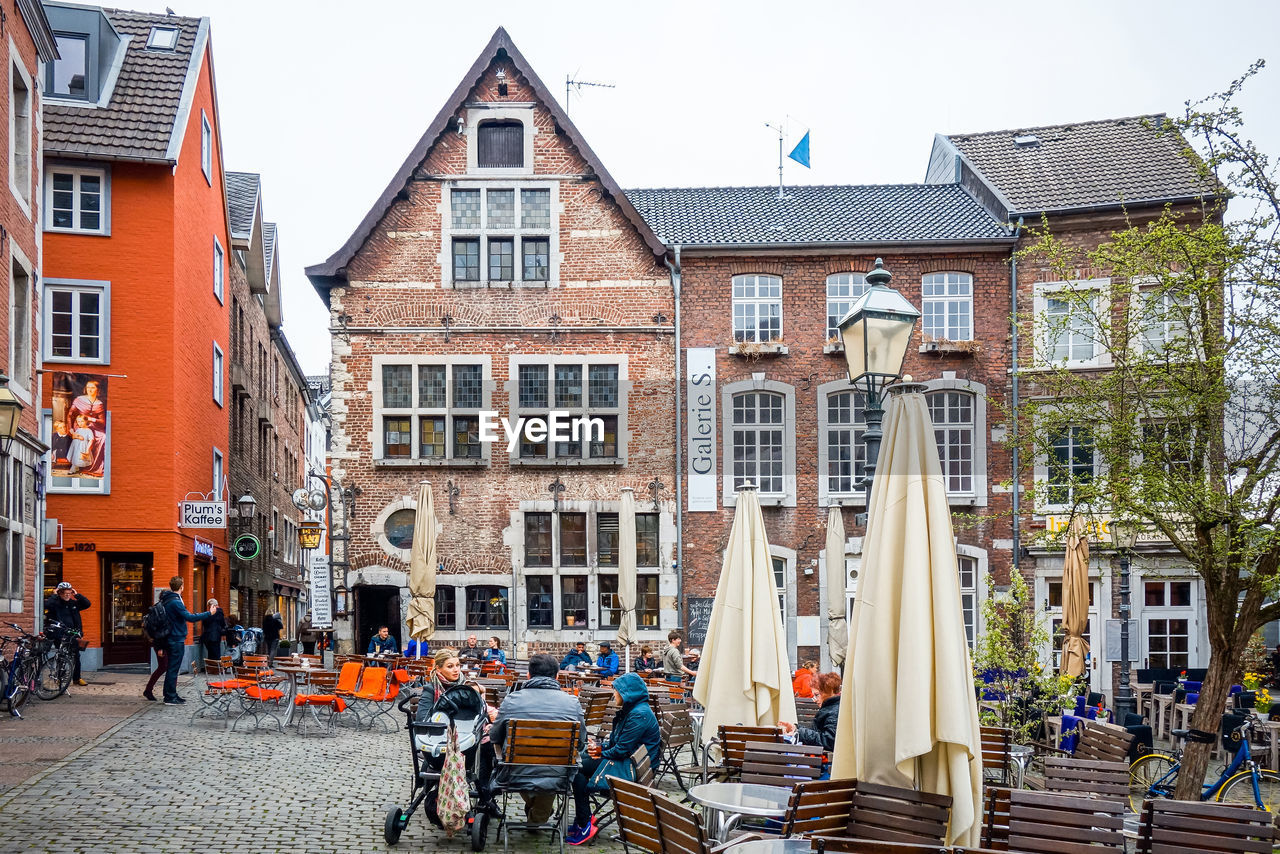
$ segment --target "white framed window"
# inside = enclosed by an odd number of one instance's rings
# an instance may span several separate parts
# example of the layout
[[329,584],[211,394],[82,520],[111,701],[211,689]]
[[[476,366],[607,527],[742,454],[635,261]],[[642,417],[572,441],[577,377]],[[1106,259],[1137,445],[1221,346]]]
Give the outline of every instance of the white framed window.
[[147,49],[165,51],[175,50],[178,40],[180,29],[169,27],[153,26],[150,31],[146,45]]
[[1036,285],[1034,304],[1039,362],[1068,367],[1096,367],[1110,365],[1110,360],[1104,337],[1105,331],[1101,324],[1110,284],[1110,279],[1095,279],[1090,281],[1046,283]]
[[944,481],[949,494],[974,494],[975,399],[972,394],[960,391],[937,391],[926,394],[926,399],[934,429]]
[[958,272],[935,272],[922,276],[922,332],[926,340],[973,341],[973,278],[971,274]]
[[826,336],[828,340],[839,338],[838,324],[851,309],[853,304],[867,291],[864,273],[847,272],[828,275],[826,280],[827,320]]
[[375,357],[375,401],[378,419],[378,443],[376,460],[383,463],[483,465],[489,460],[488,448],[480,440],[480,412],[489,408],[490,386],[488,356],[464,356],[409,361],[399,357],[385,356]]
[[213,345],[212,358],[212,381],[213,385],[212,392],[213,399],[219,406],[223,406],[224,366],[224,355],[222,350],[215,341]]
[[1143,576],[1138,583],[1142,656],[1147,668],[1168,668],[1178,670],[1199,666],[1199,632],[1198,616],[1199,582],[1191,577],[1173,577]]
[[15,392],[29,399],[32,385],[33,357],[32,276],[29,262],[11,241],[11,264],[9,306],[9,374],[11,386]]
[[725,385],[722,389],[722,411],[726,413],[722,440],[725,472],[723,496],[726,507],[735,505],[737,489],[745,485],[754,485],[763,504],[796,506],[795,388],[784,383],[766,380],[760,375],[753,379]]
[[827,503],[844,498],[863,498],[863,488],[861,484],[865,469],[866,449],[863,437],[865,430],[865,394],[854,390],[843,380],[827,385],[835,388],[819,395],[819,404],[826,418],[820,422],[820,458],[819,462],[821,485],[826,490],[821,503]]
[[545,182],[498,186],[464,183],[449,189],[448,242],[450,280],[457,286],[548,284],[554,280],[557,265],[554,256],[558,216],[555,211],[555,185]]
[[212,494],[215,500],[220,500],[223,492],[224,479],[225,475],[224,460],[224,455],[216,446],[212,451]]
[[55,165],[48,168],[45,178],[45,229],[49,231],[73,232],[105,235],[109,233],[109,172],[104,168]]
[[109,305],[110,287],[109,282],[53,279],[45,279],[43,290],[43,357],[45,361],[102,364],[110,362],[109,333]]
[[225,257],[223,247],[215,235],[213,245],[213,292],[220,303],[224,303]]
[[32,191],[32,86],[30,76],[18,57],[16,48],[10,39],[10,103],[9,140],[10,187],[24,213],[29,217]]
[[[770,560],[786,642],[788,659],[793,670],[798,664],[799,624],[798,613],[797,554],[792,549],[769,542]],[[806,620],[818,619],[806,617]]]
[[779,276],[761,274],[735,275],[732,280],[733,333],[735,341],[765,343],[781,339],[783,334],[782,319],[782,280]]
[[974,650],[975,636],[978,625],[978,600],[979,571],[977,558],[961,554],[957,554],[957,564],[963,617],[966,637],[970,650]]
[[202,108],[201,113],[201,169],[207,181],[212,187],[212,178],[213,144],[212,127],[205,112]]
[[1046,486],[1046,502],[1048,506],[1064,508],[1074,505],[1077,497],[1077,487],[1094,479],[1098,472],[1098,458],[1092,432],[1086,425],[1069,425],[1052,437],[1049,452],[1045,463],[1043,480]]
[[528,463],[618,464],[626,461],[626,411],[629,386],[626,357],[587,356],[541,358],[519,357],[512,360],[512,374],[516,382],[512,396],[516,403],[516,413],[521,419],[536,418],[549,425],[550,412],[557,412],[569,420],[567,441],[553,441],[546,436],[522,434],[513,455],[513,461]]
[[1138,344],[1141,352],[1163,355],[1180,342],[1185,342],[1192,327],[1192,305],[1190,295],[1174,288],[1139,290],[1136,301],[1139,312],[1138,324],[1139,328]]

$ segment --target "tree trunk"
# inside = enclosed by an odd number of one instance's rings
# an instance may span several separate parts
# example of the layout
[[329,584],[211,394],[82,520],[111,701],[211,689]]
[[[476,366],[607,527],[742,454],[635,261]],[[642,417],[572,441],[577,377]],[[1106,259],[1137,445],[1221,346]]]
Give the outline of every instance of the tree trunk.
[[[1241,632],[1239,623],[1236,630],[1226,634],[1227,643],[1222,647],[1214,646],[1191,721],[1191,728],[1214,734],[1215,739],[1219,738],[1222,716],[1226,705],[1229,689],[1248,641],[1249,632]],[[1174,796],[1178,800],[1199,801],[1213,745],[1187,740]]]

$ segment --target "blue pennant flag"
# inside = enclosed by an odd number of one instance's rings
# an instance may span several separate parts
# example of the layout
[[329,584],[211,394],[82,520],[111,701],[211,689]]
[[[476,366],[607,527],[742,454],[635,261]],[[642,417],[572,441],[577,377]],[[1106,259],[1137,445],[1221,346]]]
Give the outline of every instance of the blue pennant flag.
[[803,137],[790,153],[789,158],[801,164],[807,168],[810,168],[810,135],[807,130]]

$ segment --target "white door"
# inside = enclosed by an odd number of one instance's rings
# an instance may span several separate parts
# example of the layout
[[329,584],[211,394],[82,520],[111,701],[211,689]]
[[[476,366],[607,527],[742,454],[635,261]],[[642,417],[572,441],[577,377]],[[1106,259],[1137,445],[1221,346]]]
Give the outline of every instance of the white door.
[[1184,578],[1143,578],[1134,595],[1139,604],[1141,645],[1140,660],[1142,666],[1153,668],[1171,668],[1177,670],[1201,666],[1197,642],[1199,633],[1196,619],[1198,588],[1195,580]]
[[[1090,579],[1089,588],[1089,619],[1085,627],[1084,638],[1090,649],[1090,662],[1089,679],[1090,689],[1095,692],[1101,691],[1102,675],[1106,664],[1105,649],[1100,638],[1095,638],[1095,627],[1101,626],[1098,609],[1100,581]],[[1045,578],[1047,584],[1046,615],[1052,640],[1052,666],[1055,673],[1059,670],[1062,652],[1062,596],[1063,586],[1061,576]]]

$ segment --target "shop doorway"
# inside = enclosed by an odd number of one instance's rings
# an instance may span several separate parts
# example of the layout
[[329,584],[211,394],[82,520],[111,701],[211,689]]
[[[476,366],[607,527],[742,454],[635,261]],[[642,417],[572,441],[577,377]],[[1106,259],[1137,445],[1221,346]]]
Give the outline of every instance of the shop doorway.
[[150,647],[143,633],[142,624],[146,612],[157,599],[159,591],[153,588],[151,553],[103,554],[101,558],[103,639],[103,665],[150,663]]
[[367,650],[369,642],[379,626],[384,624],[389,626],[392,634],[402,646],[400,619],[400,588],[392,586],[371,586],[359,585],[355,587],[356,611],[356,653],[363,653]]

